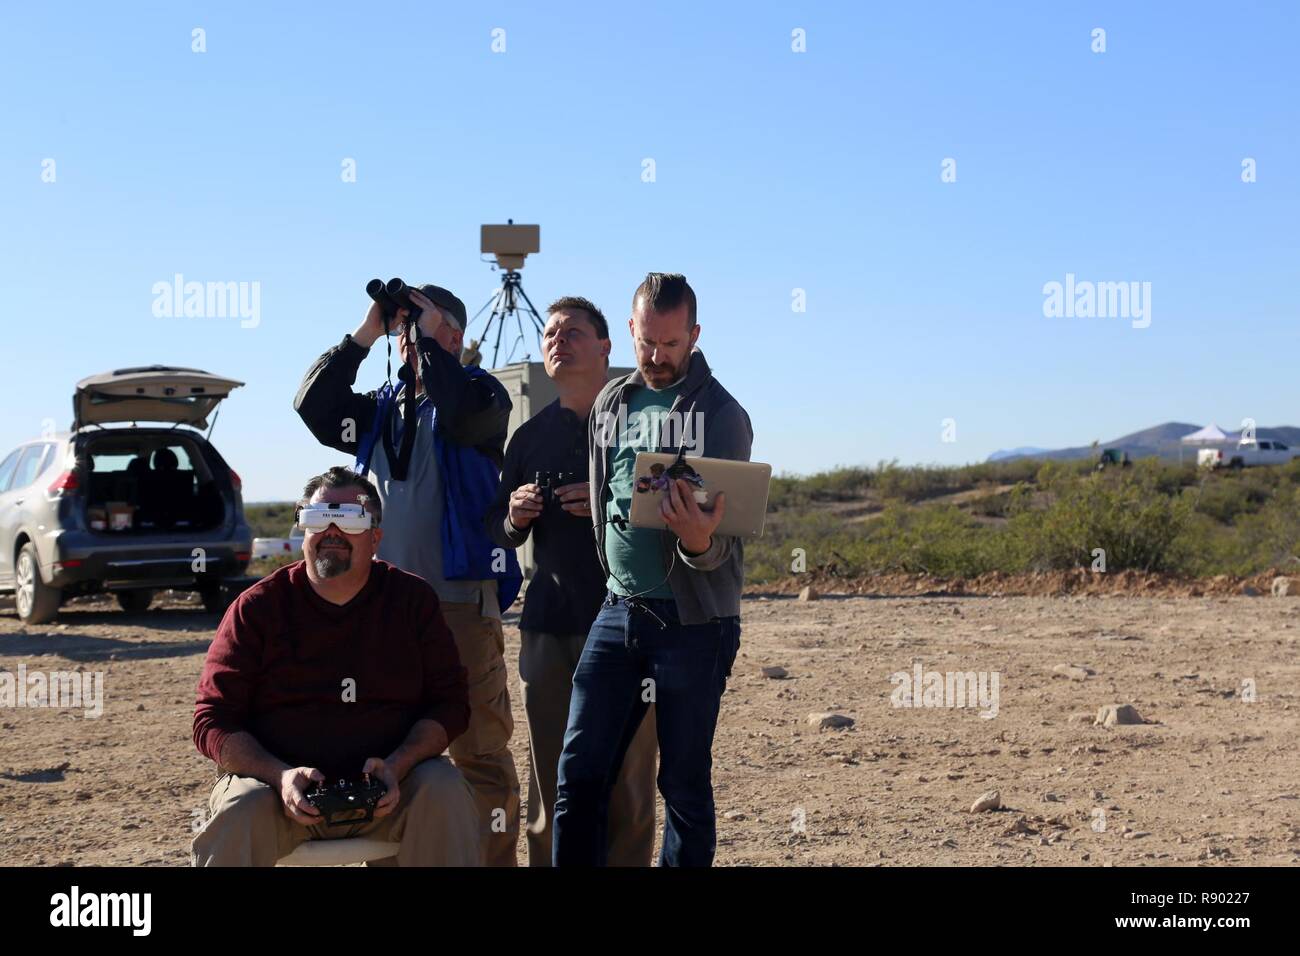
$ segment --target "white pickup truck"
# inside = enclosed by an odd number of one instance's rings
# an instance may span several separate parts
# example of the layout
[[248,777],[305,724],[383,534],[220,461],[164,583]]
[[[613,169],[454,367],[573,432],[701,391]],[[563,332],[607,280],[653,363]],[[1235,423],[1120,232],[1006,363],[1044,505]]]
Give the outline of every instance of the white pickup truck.
[[1236,468],[1261,465],[1284,464],[1300,455],[1300,448],[1293,448],[1275,440],[1259,440],[1254,442],[1244,442],[1237,445],[1223,448],[1209,448],[1198,451],[1197,462],[1198,466],[1213,468],[1228,467]]
[[290,536],[286,538],[257,537],[253,539],[251,558],[255,559],[287,554],[302,554],[303,531],[295,525],[290,532]]

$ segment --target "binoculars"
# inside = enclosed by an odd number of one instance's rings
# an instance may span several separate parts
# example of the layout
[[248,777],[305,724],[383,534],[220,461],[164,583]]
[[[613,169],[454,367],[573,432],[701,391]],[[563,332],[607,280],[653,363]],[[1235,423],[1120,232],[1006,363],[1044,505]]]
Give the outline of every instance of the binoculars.
[[540,487],[544,506],[549,505],[554,501],[554,489],[564,485],[584,480],[584,476],[577,472],[561,471],[536,471],[534,483]]
[[[373,301],[379,304],[384,313],[386,320],[395,321],[398,309],[408,309],[408,316],[418,320],[422,308],[410,300],[412,289],[402,279],[394,277],[386,282],[376,277],[366,284],[366,292]],[[396,334],[398,330],[395,324],[389,329],[388,334]]]

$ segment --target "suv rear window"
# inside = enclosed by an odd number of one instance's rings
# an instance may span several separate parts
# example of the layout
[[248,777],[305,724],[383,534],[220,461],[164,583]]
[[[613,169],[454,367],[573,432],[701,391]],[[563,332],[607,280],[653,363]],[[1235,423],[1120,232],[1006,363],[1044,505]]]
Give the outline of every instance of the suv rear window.
[[[92,449],[91,456],[93,463],[92,471],[96,475],[104,475],[119,472],[127,472],[132,470],[132,461],[140,460],[145,463],[134,467],[138,469],[148,466],[156,470],[159,459],[156,451],[152,452],[145,449],[126,450],[116,449],[99,452]],[[194,468],[187,450],[183,445],[165,445],[176,456],[177,462],[176,470],[182,472],[193,472]]]
[[196,468],[186,443],[182,441],[163,440],[150,442],[99,441],[90,445],[89,454],[81,459],[89,465],[87,486],[90,500],[100,502],[117,497],[127,498],[130,493],[121,490],[125,487],[134,488],[137,483],[148,483],[150,479],[165,480],[177,490],[192,492],[196,484],[210,478],[205,465]]
[[95,434],[82,442],[77,453],[88,526],[93,530],[109,529],[115,532],[188,531],[219,526],[225,514],[225,504],[213,471],[199,445],[192,439],[164,434],[134,434],[128,432]]

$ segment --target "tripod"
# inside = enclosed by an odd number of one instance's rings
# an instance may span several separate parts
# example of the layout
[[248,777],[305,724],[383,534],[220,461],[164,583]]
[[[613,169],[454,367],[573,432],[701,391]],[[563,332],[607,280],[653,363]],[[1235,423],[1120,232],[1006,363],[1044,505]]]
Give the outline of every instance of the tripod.
[[[485,345],[495,322],[496,326],[496,337],[493,347],[493,368],[499,367],[499,354],[504,330],[510,318],[514,318],[518,334],[511,344],[507,357],[507,363],[511,359],[517,346],[524,340],[525,334],[523,326],[526,319],[531,323],[540,343],[544,323],[522,287],[520,271],[508,270],[503,274],[501,287],[493,296],[475,315],[471,323],[489,306],[493,306],[479,341]],[[470,348],[466,350],[466,357],[472,360],[478,352],[472,339]]]

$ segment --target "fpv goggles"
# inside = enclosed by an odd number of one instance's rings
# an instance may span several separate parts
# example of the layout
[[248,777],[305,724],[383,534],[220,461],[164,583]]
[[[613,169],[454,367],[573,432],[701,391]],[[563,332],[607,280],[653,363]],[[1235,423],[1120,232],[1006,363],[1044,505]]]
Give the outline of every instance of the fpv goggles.
[[320,532],[326,530],[332,524],[346,534],[358,534],[376,527],[372,516],[361,504],[329,504],[317,503],[300,507],[297,512],[296,525],[305,531]]

